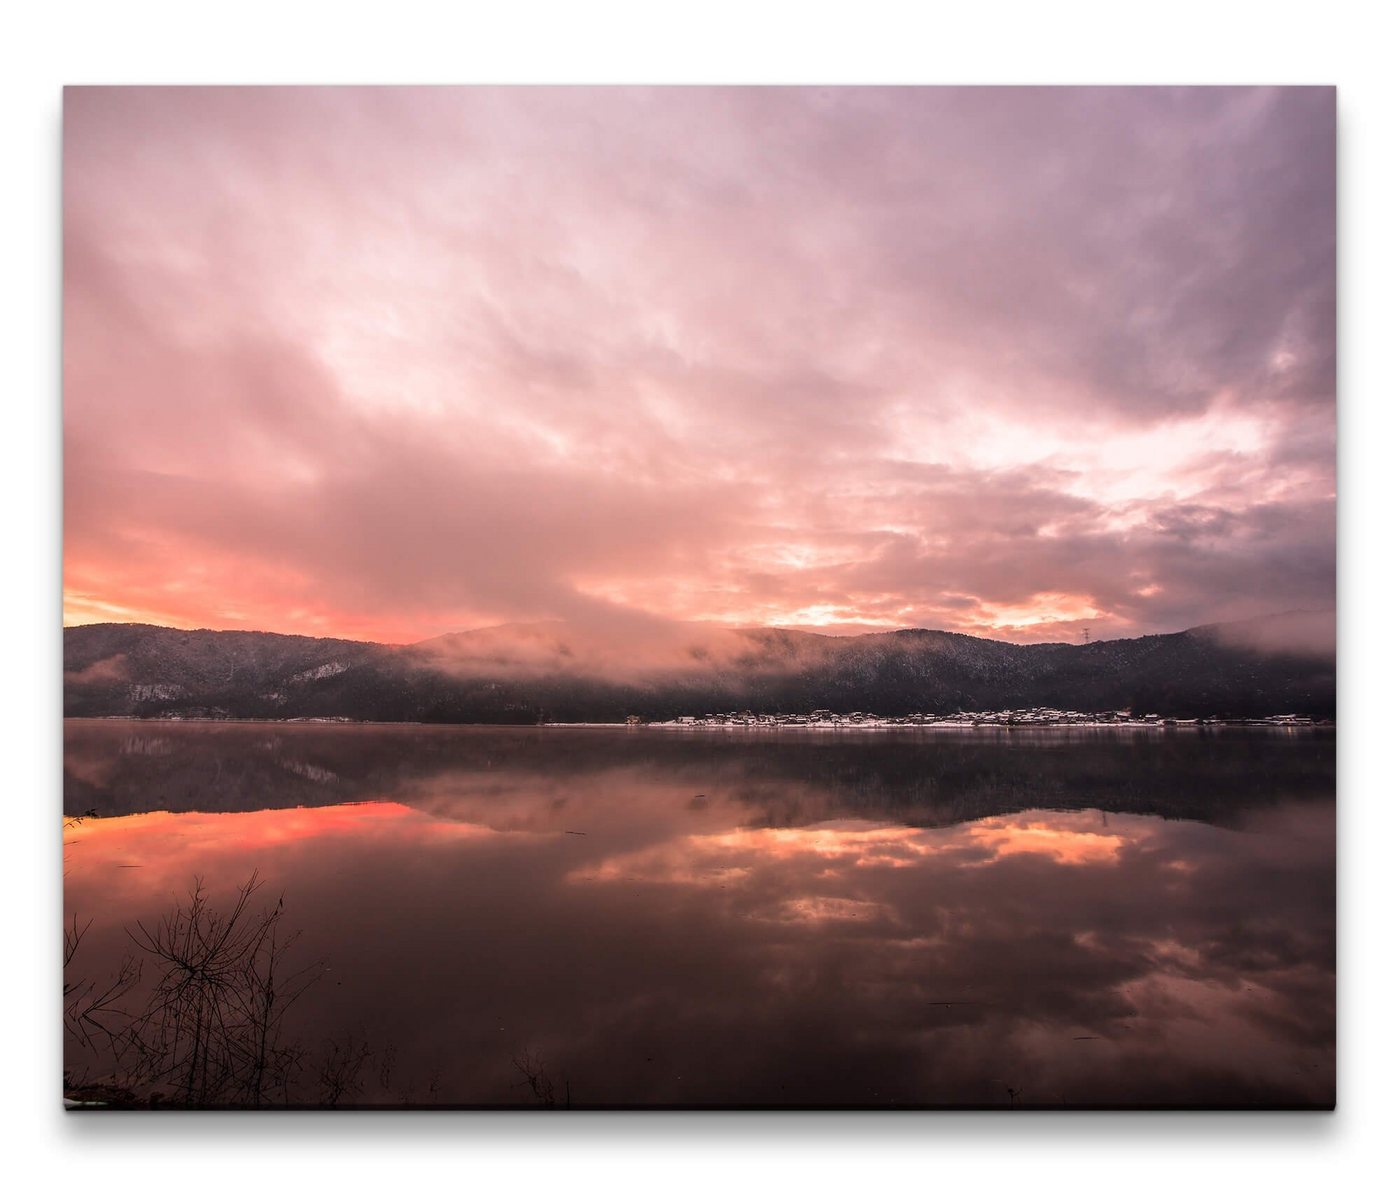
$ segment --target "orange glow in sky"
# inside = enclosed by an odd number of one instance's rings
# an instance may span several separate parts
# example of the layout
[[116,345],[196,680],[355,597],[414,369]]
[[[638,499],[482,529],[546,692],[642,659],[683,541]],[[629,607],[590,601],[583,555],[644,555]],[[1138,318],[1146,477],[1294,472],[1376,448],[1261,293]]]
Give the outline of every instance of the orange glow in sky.
[[1117,637],[1333,603],[1335,580],[1334,112],[1330,89],[1113,89],[299,88],[97,88],[69,88],[64,111],[65,624],[130,621],[406,642],[504,622],[589,621],[626,611],[674,620],[853,632],[927,626],[1024,641]]

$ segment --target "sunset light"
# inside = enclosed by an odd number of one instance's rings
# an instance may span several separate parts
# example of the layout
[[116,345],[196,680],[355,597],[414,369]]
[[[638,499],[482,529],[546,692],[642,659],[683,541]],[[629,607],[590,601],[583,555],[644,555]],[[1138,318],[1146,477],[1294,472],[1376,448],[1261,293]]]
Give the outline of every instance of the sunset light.
[[65,107],[65,624],[136,621],[404,642],[507,621],[585,620],[621,609],[682,621],[853,631],[925,626],[1027,641],[1075,639],[1085,625],[1124,636],[1331,603],[1334,535],[1331,99],[1326,91],[1222,91],[1178,101],[1156,92],[1008,91],[984,103],[941,89],[795,90],[559,89],[74,89]]

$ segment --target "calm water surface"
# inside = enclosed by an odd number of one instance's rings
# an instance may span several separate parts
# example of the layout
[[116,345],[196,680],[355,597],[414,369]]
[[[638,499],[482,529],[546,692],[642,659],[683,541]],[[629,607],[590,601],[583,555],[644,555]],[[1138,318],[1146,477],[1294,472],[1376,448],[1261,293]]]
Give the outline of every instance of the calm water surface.
[[[89,816],[64,830],[65,913],[93,923],[75,961],[76,974],[100,976],[119,964],[133,923],[156,920],[201,877],[217,902],[257,869],[299,933],[295,953],[320,973],[287,1022],[310,1057],[350,1038],[371,1053],[345,1103],[538,1106],[540,1077],[573,1106],[842,1105],[856,1106],[1331,1105],[1334,1091],[1334,739],[1326,731],[1193,732],[945,731],[805,733],[98,722],[68,722],[65,734],[65,813]],[[64,1060],[75,1079],[103,1078],[102,1056],[69,1039]]]

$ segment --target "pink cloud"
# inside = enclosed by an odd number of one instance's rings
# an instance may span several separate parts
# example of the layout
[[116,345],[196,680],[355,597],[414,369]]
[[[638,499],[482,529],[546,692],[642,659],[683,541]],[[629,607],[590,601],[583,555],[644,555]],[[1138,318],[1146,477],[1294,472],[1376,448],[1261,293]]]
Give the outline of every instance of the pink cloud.
[[505,620],[593,619],[623,612],[730,623],[944,627],[1031,640],[1131,633],[1331,603],[1335,581],[1333,98],[1329,90],[241,89],[82,88],[68,91],[65,115],[65,572],[69,620],[130,619],[409,640]]

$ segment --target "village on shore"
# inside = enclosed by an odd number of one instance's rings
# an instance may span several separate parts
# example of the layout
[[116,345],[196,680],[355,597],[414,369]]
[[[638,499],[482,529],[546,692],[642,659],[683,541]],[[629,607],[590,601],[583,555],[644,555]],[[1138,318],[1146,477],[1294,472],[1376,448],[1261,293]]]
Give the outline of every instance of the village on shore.
[[668,721],[644,722],[639,716],[628,716],[629,726],[682,729],[765,727],[830,729],[843,728],[938,727],[957,728],[982,727],[1160,728],[1240,726],[1285,728],[1330,727],[1333,721],[1294,714],[1279,714],[1263,717],[1241,717],[1213,716],[1201,718],[1174,717],[1149,714],[1134,716],[1130,711],[1088,712],[1040,707],[993,711],[960,711],[945,715],[921,713],[893,716],[861,712],[840,713],[822,709],[806,713],[763,714],[750,711],[733,711],[694,716],[681,716]]

